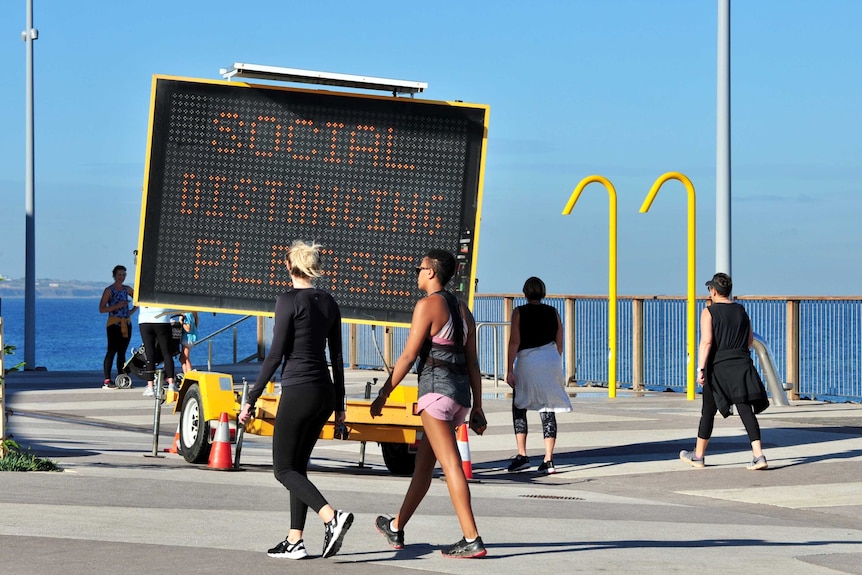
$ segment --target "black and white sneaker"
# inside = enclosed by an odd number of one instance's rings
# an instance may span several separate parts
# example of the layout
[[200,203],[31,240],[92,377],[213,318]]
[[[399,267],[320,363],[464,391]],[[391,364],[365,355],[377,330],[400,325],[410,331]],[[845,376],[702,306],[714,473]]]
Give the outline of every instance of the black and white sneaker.
[[335,515],[331,521],[325,524],[324,543],[322,557],[327,558],[333,556],[340,550],[344,536],[352,524],[354,517],[352,513],[336,510]]
[[536,472],[541,475],[548,475],[555,474],[556,472],[554,464],[552,460],[548,460],[543,462],[537,469]]
[[518,454],[510,460],[512,461],[506,470],[511,473],[529,469],[531,466],[529,457]]
[[308,555],[302,539],[290,544],[287,538],[286,539],[273,548],[268,550],[267,554],[269,557],[289,559],[305,559]]

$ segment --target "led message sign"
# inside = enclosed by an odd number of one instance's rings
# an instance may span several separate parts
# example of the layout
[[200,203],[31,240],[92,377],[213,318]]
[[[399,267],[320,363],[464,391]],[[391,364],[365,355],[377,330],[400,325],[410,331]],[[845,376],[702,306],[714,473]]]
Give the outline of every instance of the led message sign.
[[150,131],[142,213],[136,292],[139,301],[145,304],[263,315],[273,312],[276,297],[290,286],[283,258],[292,240],[314,241],[322,245],[324,275],[315,284],[335,296],[345,319],[357,322],[407,325],[419,293],[414,268],[429,249],[440,248],[458,254],[458,272],[449,285],[472,303],[488,110],[484,105],[431,101],[158,76],[154,77]]

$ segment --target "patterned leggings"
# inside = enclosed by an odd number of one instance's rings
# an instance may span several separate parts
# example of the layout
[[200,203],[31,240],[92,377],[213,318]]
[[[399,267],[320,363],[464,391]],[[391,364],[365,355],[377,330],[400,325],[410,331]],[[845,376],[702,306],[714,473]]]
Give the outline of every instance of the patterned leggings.
[[[542,425],[543,438],[547,439],[551,438],[556,440],[557,432],[557,426],[555,412],[539,412]],[[526,435],[528,427],[527,422],[527,410],[516,408],[513,401],[512,409],[515,434],[522,434]]]

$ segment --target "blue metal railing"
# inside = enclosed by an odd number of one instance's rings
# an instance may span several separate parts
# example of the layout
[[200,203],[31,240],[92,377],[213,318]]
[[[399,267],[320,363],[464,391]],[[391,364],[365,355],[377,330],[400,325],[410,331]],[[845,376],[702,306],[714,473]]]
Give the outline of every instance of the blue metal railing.
[[[805,398],[862,402],[862,298],[813,298],[798,300],[798,338],[798,395]],[[685,392],[688,361],[686,349],[687,308],[685,298],[663,297],[638,297],[643,303],[643,382],[646,389]],[[564,369],[579,383],[606,384],[608,367],[607,297],[548,297],[544,301],[557,309],[565,326],[572,318],[566,318],[567,299],[573,300],[575,328],[574,366],[564,365]],[[515,307],[525,302],[522,296],[476,296],[473,311],[479,330],[477,341],[481,371],[488,376],[505,377],[506,325],[505,302],[508,297]],[[777,377],[784,383],[788,378],[788,299],[745,297],[739,300],[745,307],[751,319],[753,330],[767,342],[771,351]],[[633,333],[638,326],[634,326],[632,297],[622,297],[618,299],[617,380],[622,387],[632,387],[634,378]],[[385,369],[373,339],[375,338],[382,352],[386,328],[356,325],[357,367],[364,369]],[[395,359],[404,346],[409,329],[392,327],[392,346]],[[345,350],[349,344],[350,325],[343,328]],[[697,319],[706,304],[705,299],[697,300]],[[759,359],[753,354],[756,365],[760,368]]]

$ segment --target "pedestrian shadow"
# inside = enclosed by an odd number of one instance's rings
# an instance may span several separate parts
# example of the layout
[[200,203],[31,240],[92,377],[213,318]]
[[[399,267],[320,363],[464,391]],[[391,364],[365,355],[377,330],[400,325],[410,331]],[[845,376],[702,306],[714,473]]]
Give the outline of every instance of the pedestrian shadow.
[[[747,538],[730,539],[660,540],[640,539],[599,542],[574,541],[568,542],[538,542],[484,543],[489,554],[481,560],[486,561],[491,560],[565,553],[631,549],[700,549],[758,547],[810,547],[847,544],[858,545],[858,542],[833,540],[792,542]],[[383,563],[421,559],[434,554],[438,554],[446,545],[437,546],[424,543],[406,545],[402,550],[384,550],[353,553],[349,555],[351,561],[359,563]]]
[[[753,547],[800,547],[848,544],[857,545],[857,542],[836,540],[791,542],[760,539],[740,538],[736,539],[661,540],[640,539],[628,540],[616,540],[604,542],[583,542],[529,543],[529,550],[523,550],[525,543],[499,543],[485,544],[491,558],[502,558],[542,555],[543,554],[632,549],[701,549]],[[505,550],[514,548],[518,550],[506,553]]]
[[[558,451],[553,455],[558,475],[565,474],[568,468],[593,469],[628,464],[678,460],[680,450],[693,448],[694,439],[676,439],[663,441],[632,443],[580,450]],[[862,435],[862,427],[818,426],[816,427],[781,427],[764,429],[763,447],[767,454],[770,449],[831,443]],[[473,462],[473,472],[481,477],[497,479],[505,478],[509,481],[520,483],[533,483],[546,477],[535,472],[535,466],[529,470],[513,473],[506,472],[510,459]],[[838,459],[850,459],[862,457],[862,448],[808,456],[795,456],[784,462],[770,460],[770,469],[811,464]],[[710,440],[708,455],[741,453],[750,455],[751,446],[744,432],[737,436],[715,436]]]

